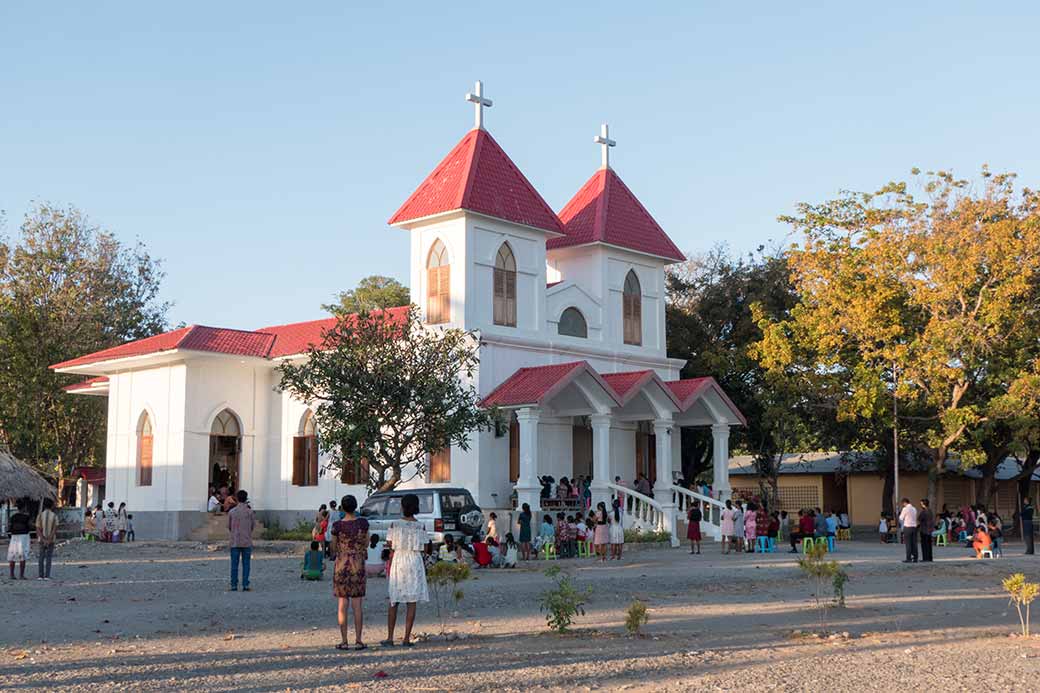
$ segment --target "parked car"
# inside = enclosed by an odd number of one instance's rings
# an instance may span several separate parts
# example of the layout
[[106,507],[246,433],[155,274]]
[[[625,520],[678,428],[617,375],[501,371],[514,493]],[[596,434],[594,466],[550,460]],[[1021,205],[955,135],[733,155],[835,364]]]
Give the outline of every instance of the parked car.
[[416,516],[430,534],[435,545],[443,543],[445,535],[450,534],[457,540],[464,536],[468,538],[481,531],[484,523],[483,513],[474,501],[469,491],[462,488],[439,488],[402,489],[386,492],[377,492],[367,498],[358,514],[368,520],[371,532],[378,533],[384,538],[392,522],[401,518],[401,498],[408,494],[417,495],[419,502],[419,511]]

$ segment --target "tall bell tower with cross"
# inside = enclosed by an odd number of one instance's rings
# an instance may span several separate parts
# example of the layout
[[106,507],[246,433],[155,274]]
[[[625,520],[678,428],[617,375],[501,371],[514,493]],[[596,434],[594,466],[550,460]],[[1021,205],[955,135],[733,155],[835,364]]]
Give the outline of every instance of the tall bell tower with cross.
[[483,120],[483,110],[485,107],[490,108],[493,104],[492,100],[485,98],[483,94],[483,84],[479,79],[475,84],[474,91],[466,94],[466,101],[473,103],[475,107],[475,116],[474,129],[484,129]]

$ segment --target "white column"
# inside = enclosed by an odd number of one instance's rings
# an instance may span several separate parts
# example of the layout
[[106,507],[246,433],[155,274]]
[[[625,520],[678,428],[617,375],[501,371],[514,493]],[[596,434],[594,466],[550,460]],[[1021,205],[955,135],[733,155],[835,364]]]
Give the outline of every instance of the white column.
[[515,486],[517,493],[517,505],[518,511],[524,503],[528,503],[532,511],[536,512],[540,510],[540,485],[537,478],[538,440],[538,428],[540,412],[537,408],[523,408],[516,413],[519,426],[519,475]]
[[591,486],[593,508],[600,502],[604,502],[609,510],[610,506],[611,491],[606,485],[614,480],[610,477],[610,435],[611,419],[610,415],[597,414],[590,417],[591,424],[593,431],[593,480]]
[[729,424],[712,424],[713,442],[713,465],[714,469],[713,494],[718,500],[727,500],[731,494],[731,489],[729,479]]
[[655,438],[656,454],[656,481],[654,491],[655,500],[661,505],[664,517],[664,530],[671,534],[671,542],[673,546],[679,546],[679,540],[676,534],[676,509],[671,488],[672,484],[672,436],[677,434],[677,428],[673,433],[673,422],[668,419],[660,419],[654,421],[653,425]]

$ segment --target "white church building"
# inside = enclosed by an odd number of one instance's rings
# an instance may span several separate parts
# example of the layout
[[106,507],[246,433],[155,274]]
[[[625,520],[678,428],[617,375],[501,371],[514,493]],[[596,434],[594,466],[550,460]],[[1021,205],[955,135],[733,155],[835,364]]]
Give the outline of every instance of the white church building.
[[[561,210],[555,213],[482,124],[484,109],[491,105],[478,85],[466,98],[474,104],[476,122],[393,215],[388,224],[410,235],[410,288],[426,323],[479,331],[481,342],[477,387],[486,406],[497,405],[511,417],[509,429],[474,433],[469,450],[453,448],[431,458],[425,477],[409,484],[466,487],[485,511],[511,512],[515,501],[539,509],[539,476],[592,476],[593,502],[609,499],[616,476],[630,485],[638,472],[654,481],[654,498],[641,499],[647,516],[660,526],[674,528],[676,515],[694,496],[671,485],[680,468],[680,427],[710,427],[714,437],[714,497],[728,497],[728,438],[730,429],[745,420],[713,378],[678,379],[684,362],[666,354],[665,267],[685,257],[611,167],[607,126],[594,140],[602,147],[601,165]],[[74,395],[107,397],[106,496],[129,503],[140,538],[184,538],[204,522],[208,487],[225,483],[247,490],[261,518],[288,526],[312,517],[317,506],[346,494],[367,495],[360,468],[327,471],[318,453],[310,406],[278,391],[278,365],[302,356],[335,321],[330,318],[247,330],[193,325],[56,364],[53,370],[90,377],[66,389]]]

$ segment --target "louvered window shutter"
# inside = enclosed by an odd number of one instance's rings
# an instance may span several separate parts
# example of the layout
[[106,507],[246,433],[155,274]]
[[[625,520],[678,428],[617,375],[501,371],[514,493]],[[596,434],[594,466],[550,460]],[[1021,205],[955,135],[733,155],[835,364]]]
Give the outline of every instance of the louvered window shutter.
[[306,438],[298,436],[293,438],[293,460],[292,485],[299,486],[303,485],[303,479],[305,466],[306,446]]

